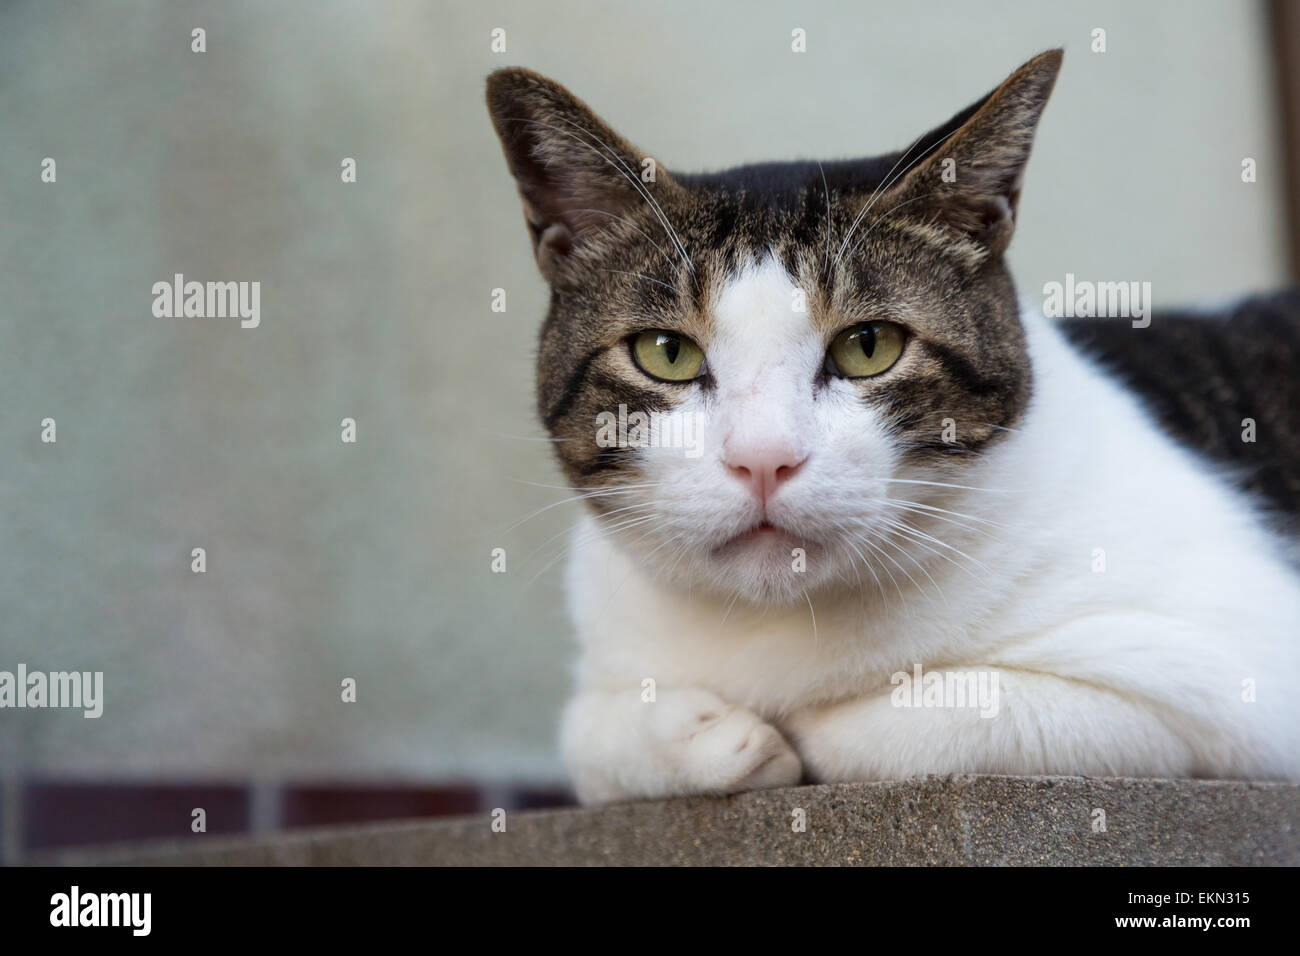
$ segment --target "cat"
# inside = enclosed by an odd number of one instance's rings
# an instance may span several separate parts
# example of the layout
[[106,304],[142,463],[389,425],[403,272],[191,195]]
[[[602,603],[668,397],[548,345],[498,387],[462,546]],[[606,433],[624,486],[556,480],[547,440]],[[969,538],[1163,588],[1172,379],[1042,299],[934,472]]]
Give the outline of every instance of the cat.
[[[580,650],[574,694],[561,717],[560,750],[582,803],[956,772],[1163,777],[1300,778],[1300,574],[1282,521],[1297,510],[1300,301],[1294,294],[1244,306],[1236,320],[1157,316],[1146,328],[1117,317],[1054,322],[1020,302],[1005,262],[1034,133],[1063,59],[1059,49],[1029,60],[994,91],[899,152],[867,160],[762,163],[704,175],[673,172],[630,145],[565,88],[527,69],[499,69],[487,79],[488,110],[520,194],[537,264],[551,291],[537,359],[537,405],[566,477],[583,501],[565,583]],[[695,455],[670,438],[699,431]]]

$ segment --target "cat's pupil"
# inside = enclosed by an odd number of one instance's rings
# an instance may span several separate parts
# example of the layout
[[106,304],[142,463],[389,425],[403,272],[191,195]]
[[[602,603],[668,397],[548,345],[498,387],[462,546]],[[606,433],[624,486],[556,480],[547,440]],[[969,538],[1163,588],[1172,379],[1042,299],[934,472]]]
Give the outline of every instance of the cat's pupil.
[[874,353],[876,342],[876,336],[874,330],[869,327],[860,330],[857,336],[857,341],[865,356],[870,358]]
[[674,337],[666,336],[660,336],[659,343],[662,348],[670,364],[675,364],[677,360],[680,350],[680,340]]

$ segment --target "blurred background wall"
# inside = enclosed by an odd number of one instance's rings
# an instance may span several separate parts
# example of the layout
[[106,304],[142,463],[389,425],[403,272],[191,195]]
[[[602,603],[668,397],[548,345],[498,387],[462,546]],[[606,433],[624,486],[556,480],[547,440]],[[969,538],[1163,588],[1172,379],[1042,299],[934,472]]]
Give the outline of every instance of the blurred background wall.
[[[1065,276],[1150,280],[1158,305],[1218,301],[1285,281],[1287,236],[1278,113],[1265,6],[1228,2],[730,3],[177,2],[17,2],[0,7],[0,669],[103,670],[107,695],[101,720],[66,711],[0,711],[0,771],[75,779],[273,779],[560,781],[553,734],[571,656],[553,556],[576,512],[567,504],[510,527],[564,494],[532,413],[532,351],[547,292],[535,272],[516,197],[481,102],[484,76],[495,67],[524,64],[559,79],[668,168],[708,168],[761,159],[846,157],[895,150],[986,92],[1033,53],[1064,44],[1066,63],[1031,162],[1011,263],[1025,291]],[[154,318],[151,285],[180,273],[193,280],[261,281],[261,327],[242,331],[237,320]],[[491,573],[492,548],[507,549],[507,574]],[[807,53],[790,52],[791,29],[807,30]],[[356,158],[357,183],[340,182],[342,158]],[[1242,158],[1258,160],[1258,182],[1241,182]],[[40,422],[57,419],[57,444],[41,443]],[[207,53],[191,53],[191,28],[206,29]],[[42,158],[57,160],[57,183],[40,182]],[[207,549],[207,573],[190,572],[194,547]],[[344,417],[357,420],[356,444],[339,440]],[[491,311],[492,289],[507,289],[507,312]],[[491,30],[506,29],[506,53],[491,52]],[[340,682],[356,679],[357,702],[341,701]],[[1089,50],[1097,27],[1106,30],[1107,52]]]

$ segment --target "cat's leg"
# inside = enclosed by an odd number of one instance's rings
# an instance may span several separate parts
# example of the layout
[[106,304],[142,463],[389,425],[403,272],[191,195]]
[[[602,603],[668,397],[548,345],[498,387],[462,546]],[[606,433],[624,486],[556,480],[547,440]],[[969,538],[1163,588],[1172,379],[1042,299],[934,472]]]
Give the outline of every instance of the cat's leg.
[[[807,777],[814,782],[899,779],[926,773],[1076,774],[1106,776],[1190,776],[1206,770],[1205,748],[1190,744],[1205,728],[1189,718],[1178,732],[1176,713],[1106,688],[1044,674],[1004,668],[982,668],[998,673],[999,697],[996,715],[981,717],[979,708],[946,706],[900,706],[890,692],[796,712],[779,724],[800,756]],[[1231,763],[1230,748],[1205,741]],[[979,667],[960,667],[960,672],[979,671]]]
[[703,793],[720,794],[797,784],[802,772],[799,759],[779,731],[750,710],[730,704],[710,692],[699,689],[659,690],[654,701],[644,701],[637,686],[625,690],[581,692],[568,703],[561,724],[561,748],[580,800],[585,803]]

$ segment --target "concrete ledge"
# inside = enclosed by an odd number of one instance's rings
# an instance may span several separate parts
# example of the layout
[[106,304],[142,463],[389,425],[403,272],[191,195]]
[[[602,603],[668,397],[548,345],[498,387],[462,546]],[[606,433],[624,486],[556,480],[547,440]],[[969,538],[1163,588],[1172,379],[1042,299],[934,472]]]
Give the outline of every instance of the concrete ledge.
[[[287,832],[258,838],[209,840],[201,835],[174,842],[62,853],[48,862],[87,865],[784,865],[1300,865],[1300,785],[1270,782],[952,775],[895,782],[824,785],[765,791],[724,798],[699,797],[601,807],[509,813],[504,833],[492,831],[490,816]],[[793,832],[796,810],[803,810],[806,832]]]

